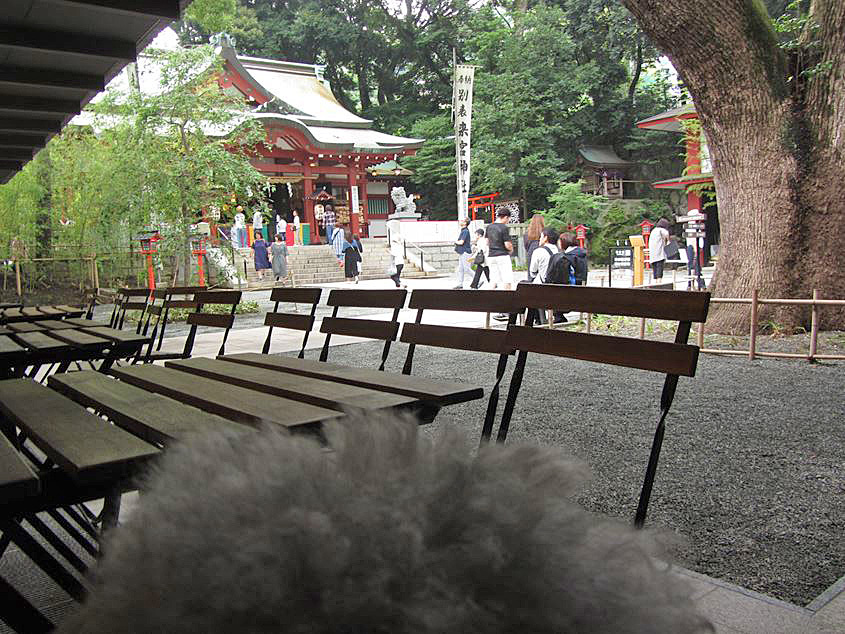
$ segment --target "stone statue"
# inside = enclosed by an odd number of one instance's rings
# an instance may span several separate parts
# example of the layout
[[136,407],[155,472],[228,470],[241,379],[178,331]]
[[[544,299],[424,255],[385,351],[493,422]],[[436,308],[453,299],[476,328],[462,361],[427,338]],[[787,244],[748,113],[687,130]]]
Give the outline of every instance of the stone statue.
[[406,195],[404,187],[394,187],[391,191],[391,197],[395,204],[395,213],[392,215],[403,217],[419,217],[419,214],[416,214],[416,205],[413,199],[413,196]]

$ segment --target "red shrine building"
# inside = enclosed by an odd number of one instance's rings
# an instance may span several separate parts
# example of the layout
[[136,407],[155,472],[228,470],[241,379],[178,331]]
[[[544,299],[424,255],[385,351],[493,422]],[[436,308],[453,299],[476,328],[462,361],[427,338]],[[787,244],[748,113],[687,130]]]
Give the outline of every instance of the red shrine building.
[[[393,172],[396,179],[408,173],[393,162],[400,157],[414,154],[425,140],[395,136],[374,130],[371,121],[355,115],[340,104],[320,76],[321,66],[241,56],[225,45],[221,50],[225,68],[219,82],[224,90],[242,95],[252,106],[252,116],[262,122],[266,129],[268,146],[257,145],[252,163],[272,183],[271,198],[275,212],[290,221],[293,208],[304,212],[303,222],[309,226],[310,243],[316,242],[322,211],[328,203],[332,205],[339,225],[348,223],[352,232],[365,236],[386,235],[381,229],[393,207],[390,192]],[[397,165],[395,170],[378,169],[385,165]]]
[[705,197],[714,196],[712,168],[706,139],[698,120],[698,115],[694,105],[690,103],[669,110],[637,122],[639,128],[684,134],[684,141],[686,161],[684,173],[680,176],[651,183],[655,188],[682,190],[686,192],[687,204],[687,211],[698,210],[707,214],[705,246],[719,244],[718,210],[714,200],[707,201]]

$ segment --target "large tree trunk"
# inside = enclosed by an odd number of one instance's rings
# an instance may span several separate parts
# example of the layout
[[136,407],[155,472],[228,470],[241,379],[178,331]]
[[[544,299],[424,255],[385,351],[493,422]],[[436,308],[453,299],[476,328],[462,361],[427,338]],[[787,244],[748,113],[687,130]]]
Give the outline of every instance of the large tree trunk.
[[[839,267],[845,237],[845,194],[841,174],[845,144],[845,49],[841,40],[845,27],[845,4],[839,0],[815,0],[813,6],[821,47],[821,62],[831,68],[811,77],[788,81],[795,69],[778,46],[763,4],[752,0],[622,0],[646,32],[669,57],[692,95],[709,143],[719,207],[722,240],[719,263],[711,290],[719,297],[748,297],[757,288],[761,298],[788,297],[808,298],[816,288],[824,298],[845,299],[845,277]],[[748,329],[748,306],[714,305],[708,327],[725,333]],[[765,307],[760,320],[772,319],[788,327],[809,327],[809,308]],[[824,307],[819,314],[822,328],[845,328],[845,307]]]

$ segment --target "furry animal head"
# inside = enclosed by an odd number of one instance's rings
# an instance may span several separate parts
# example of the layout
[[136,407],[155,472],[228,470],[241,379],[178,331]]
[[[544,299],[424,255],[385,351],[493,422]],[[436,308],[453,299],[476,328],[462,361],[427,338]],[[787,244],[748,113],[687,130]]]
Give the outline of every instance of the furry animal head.
[[450,433],[434,442],[419,434],[414,421],[361,417],[328,427],[329,452],[314,441],[270,429],[240,436],[209,435],[169,449],[150,477],[136,512],[112,536],[88,602],[60,627],[60,632],[111,634],[124,632],[449,634],[670,632],[678,634],[712,630],[695,612],[686,587],[675,575],[655,563],[653,542],[647,534],[590,514],[568,499],[584,475],[581,466],[554,449],[526,446],[488,447],[474,455],[467,442]]

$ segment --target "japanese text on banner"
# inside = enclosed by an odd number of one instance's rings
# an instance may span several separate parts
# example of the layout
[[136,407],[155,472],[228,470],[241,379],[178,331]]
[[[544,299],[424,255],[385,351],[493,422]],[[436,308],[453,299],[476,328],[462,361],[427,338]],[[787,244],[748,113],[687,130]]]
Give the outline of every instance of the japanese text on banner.
[[470,189],[470,156],[472,103],[474,74],[474,66],[456,65],[455,70],[453,92],[453,100],[455,133],[458,218],[462,219],[468,217],[468,196]]

